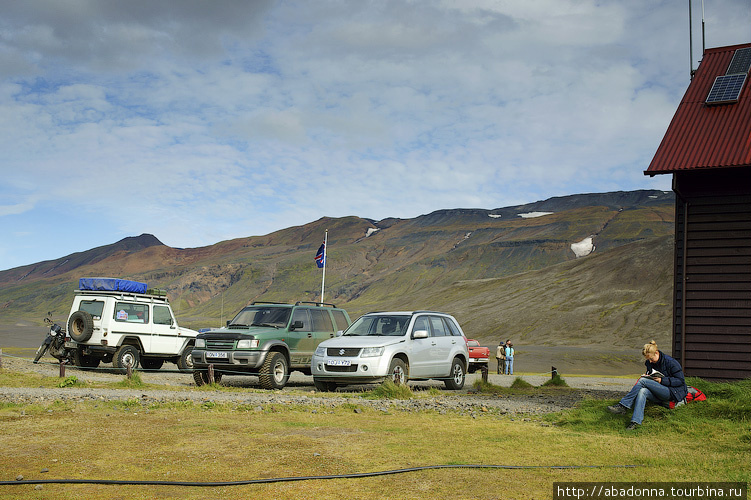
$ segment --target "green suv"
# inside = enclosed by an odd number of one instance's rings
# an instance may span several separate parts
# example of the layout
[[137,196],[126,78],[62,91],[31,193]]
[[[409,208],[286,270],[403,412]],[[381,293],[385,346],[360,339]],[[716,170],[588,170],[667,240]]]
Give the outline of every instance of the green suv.
[[209,382],[209,366],[212,366],[214,381],[219,382],[223,374],[230,375],[258,375],[261,387],[268,389],[281,389],[287,384],[291,370],[298,370],[309,376],[312,356],[321,341],[335,337],[337,331],[344,331],[351,323],[347,312],[331,304],[300,302],[289,304],[262,302],[254,302],[238,313],[225,327],[197,335],[192,355],[195,382],[198,386]]

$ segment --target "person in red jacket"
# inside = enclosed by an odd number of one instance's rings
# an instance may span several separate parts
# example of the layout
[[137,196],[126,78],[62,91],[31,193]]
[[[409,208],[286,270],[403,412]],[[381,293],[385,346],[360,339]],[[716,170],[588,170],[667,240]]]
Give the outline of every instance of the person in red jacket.
[[626,414],[629,410],[633,410],[631,421],[627,426],[627,430],[636,429],[643,421],[646,402],[648,401],[660,404],[672,402],[681,402],[686,396],[687,390],[682,369],[678,361],[658,350],[656,342],[652,341],[643,347],[642,353],[645,359],[646,373],[641,377],[630,391],[617,404],[607,407],[610,412],[616,414]]

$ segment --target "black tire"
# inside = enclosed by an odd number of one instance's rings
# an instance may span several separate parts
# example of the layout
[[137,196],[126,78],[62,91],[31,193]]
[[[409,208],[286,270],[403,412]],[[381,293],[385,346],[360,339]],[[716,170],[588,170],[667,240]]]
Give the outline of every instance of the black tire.
[[187,346],[180,355],[176,363],[179,370],[183,372],[193,372],[193,361],[192,354],[193,346]]
[[73,340],[77,342],[86,342],[92,337],[94,325],[92,316],[87,312],[78,310],[70,316],[68,323],[68,333]]
[[406,384],[409,378],[408,368],[405,362],[398,358],[394,358],[391,362],[389,369],[389,373],[388,378],[392,380],[395,385]]
[[273,390],[279,390],[286,386],[290,375],[288,363],[286,357],[280,352],[269,352],[259,372],[259,381],[262,388]]
[[49,347],[49,343],[43,342],[38,349],[35,356],[33,363],[38,363],[39,359],[41,359],[47,351]]
[[462,361],[458,358],[454,358],[452,362],[451,370],[448,378],[444,380],[445,385],[447,389],[452,390],[459,390],[463,388],[465,380],[465,374],[464,365]]
[[145,357],[140,360],[141,367],[148,370],[159,370],[163,366],[164,362],[164,358],[147,358]]
[[317,391],[322,392],[335,392],[337,388],[337,384],[333,382],[329,382],[318,380],[314,378],[314,385]]
[[100,358],[84,355],[80,349],[76,349],[73,353],[72,357],[73,359],[73,365],[84,368],[97,368],[101,362]]
[[[208,378],[208,372],[205,370],[198,371],[193,371],[193,377],[195,382],[197,386],[205,385],[209,383]],[[222,377],[222,373],[214,371],[214,382],[218,385],[221,381]]]
[[129,345],[122,345],[115,353],[112,362],[114,368],[118,369],[122,373],[126,373],[128,364],[130,364],[132,369],[134,370],[138,368],[140,360],[140,355],[139,351],[135,346]]

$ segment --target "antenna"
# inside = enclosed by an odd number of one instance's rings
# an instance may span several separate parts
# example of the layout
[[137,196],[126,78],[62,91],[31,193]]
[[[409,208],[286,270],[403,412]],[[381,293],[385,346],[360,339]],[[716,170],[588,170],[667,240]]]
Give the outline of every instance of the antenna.
[[692,0],[689,0],[688,4],[689,8],[689,48],[690,56],[689,54],[690,60],[690,78],[692,81],[694,76],[695,72],[693,66],[693,39],[692,35],[693,31],[692,26]]
[[702,57],[704,56],[705,52],[705,26],[704,5],[704,0],[702,0]]
[[[690,77],[692,80],[696,72],[693,66],[693,38],[692,15],[692,0],[689,0],[689,36],[690,68]],[[701,25],[702,35],[702,59],[704,55],[706,50],[705,43],[705,17],[704,0],[701,1],[702,17]]]

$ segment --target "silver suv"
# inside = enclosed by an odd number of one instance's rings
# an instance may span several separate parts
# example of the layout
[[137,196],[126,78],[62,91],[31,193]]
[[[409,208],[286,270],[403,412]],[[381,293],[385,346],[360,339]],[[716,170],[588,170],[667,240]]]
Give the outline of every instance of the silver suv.
[[312,357],[311,369],[316,389],[320,391],[334,391],[338,385],[378,382],[390,377],[395,383],[405,383],[410,380],[438,379],[443,381],[448,389],[458,390],[463,387],[469,357],[466,338],[457,322],[451,315],[430,311],[382,312],[365,314],[352,324],[341,336],[321,342]]

